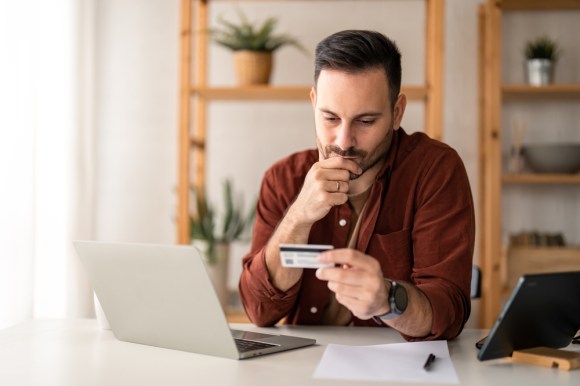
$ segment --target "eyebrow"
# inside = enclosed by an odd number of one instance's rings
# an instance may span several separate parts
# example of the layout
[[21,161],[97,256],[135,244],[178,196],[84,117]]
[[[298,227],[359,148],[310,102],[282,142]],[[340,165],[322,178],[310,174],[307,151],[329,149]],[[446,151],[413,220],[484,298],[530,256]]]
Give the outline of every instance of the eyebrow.
[[[384,114],[380,112],[376,112],[371,111],[358,114],[353,117],[353,119],[358,119],[364,117],[378,117],[383,115]],[[320,112],[331,114],[337,116],[339,115],[330,110],[325,108],[319,108]]]

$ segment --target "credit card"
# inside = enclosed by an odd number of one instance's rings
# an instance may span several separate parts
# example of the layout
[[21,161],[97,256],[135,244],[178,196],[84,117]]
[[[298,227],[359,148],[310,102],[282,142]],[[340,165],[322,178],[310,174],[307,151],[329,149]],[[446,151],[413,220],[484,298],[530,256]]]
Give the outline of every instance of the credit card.
[[280,257],[282,266],[292,268],[305,268],[316,269],[322,267],[333,267],[335,263],[321,263],[317,260],[317,256],[322,252],[328,250],[333,249],[333,245],[302,244],[280,244]]

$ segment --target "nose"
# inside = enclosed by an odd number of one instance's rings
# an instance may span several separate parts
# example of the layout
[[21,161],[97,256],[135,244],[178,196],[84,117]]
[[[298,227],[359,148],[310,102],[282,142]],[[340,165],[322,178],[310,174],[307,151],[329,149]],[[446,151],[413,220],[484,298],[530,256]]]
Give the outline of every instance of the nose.
[[355,146],[355,141],[353,128],[349,122],[344,122],[337,128],[335,144],[342,149],[345,150]]

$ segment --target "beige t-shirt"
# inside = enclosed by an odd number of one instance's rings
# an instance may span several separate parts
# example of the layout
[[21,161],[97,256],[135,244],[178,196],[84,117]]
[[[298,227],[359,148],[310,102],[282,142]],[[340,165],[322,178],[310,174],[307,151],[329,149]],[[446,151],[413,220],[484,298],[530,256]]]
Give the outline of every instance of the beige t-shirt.
[[[356,248],[359,233],[362,221],[363,213],[366,207],[366,203],[370,192],[370,188],[365,191],[357,195],[349,196],[349,202],[353,210],[352,216],[351,227],[349,231],[348,242],[346,247],[354,249]],[[335,325],[344,326],[350,324],[352,317],[352,313],[345,307],[338,302],[335,297],[334,292],[331,292],[330,300],[328,305],[325,309],[322,321],[322,324],[327,325]]]

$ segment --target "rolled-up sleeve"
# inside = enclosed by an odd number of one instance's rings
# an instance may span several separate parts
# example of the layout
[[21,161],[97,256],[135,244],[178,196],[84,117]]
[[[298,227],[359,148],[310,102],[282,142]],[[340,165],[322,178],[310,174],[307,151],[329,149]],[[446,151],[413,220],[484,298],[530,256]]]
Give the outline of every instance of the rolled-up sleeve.
[[[420,182],[415,201],[416,209],[412,234],[414,262],[412,280],[425,295],[431,304],[433,318],[431,334],[420,339],[452,339],[461,332],[470,314],[471,307],[470,296],[471,270],[475,236],[475,219],[472,196],[466,171],[460,158],[454,150],[448,149],[429,162],[431,166],[425,170]],[[410,340],[416,339],[405,337]]]
[[259,326],[270,326],[275,324],[287,314],[295,304],[301,282],[299,281],[292,287],[286,291],[282,291],[273,286],[265,261],[265,247],[283,216],[290,203],[287,193],[275,188],[280,184],[273,168],[265,173],[262,184],[256,214],[256,218],[253,231],[253,238],[251,250],[243,259],[243,267],[239,285],[241,300],[247,315],[252,322]]
[[240,292],[245,311],[251,321],[258,326],[271,326],[277,323],[281,319],[288,314],[289,310],[294,306],[300,286],[300,281],[286,291],[282,291],[273,286],[269,276],[265,262],[265,255],[263,250],[255,255],[249,255],[244,258],[244,263],[243,272],[240,279]]

